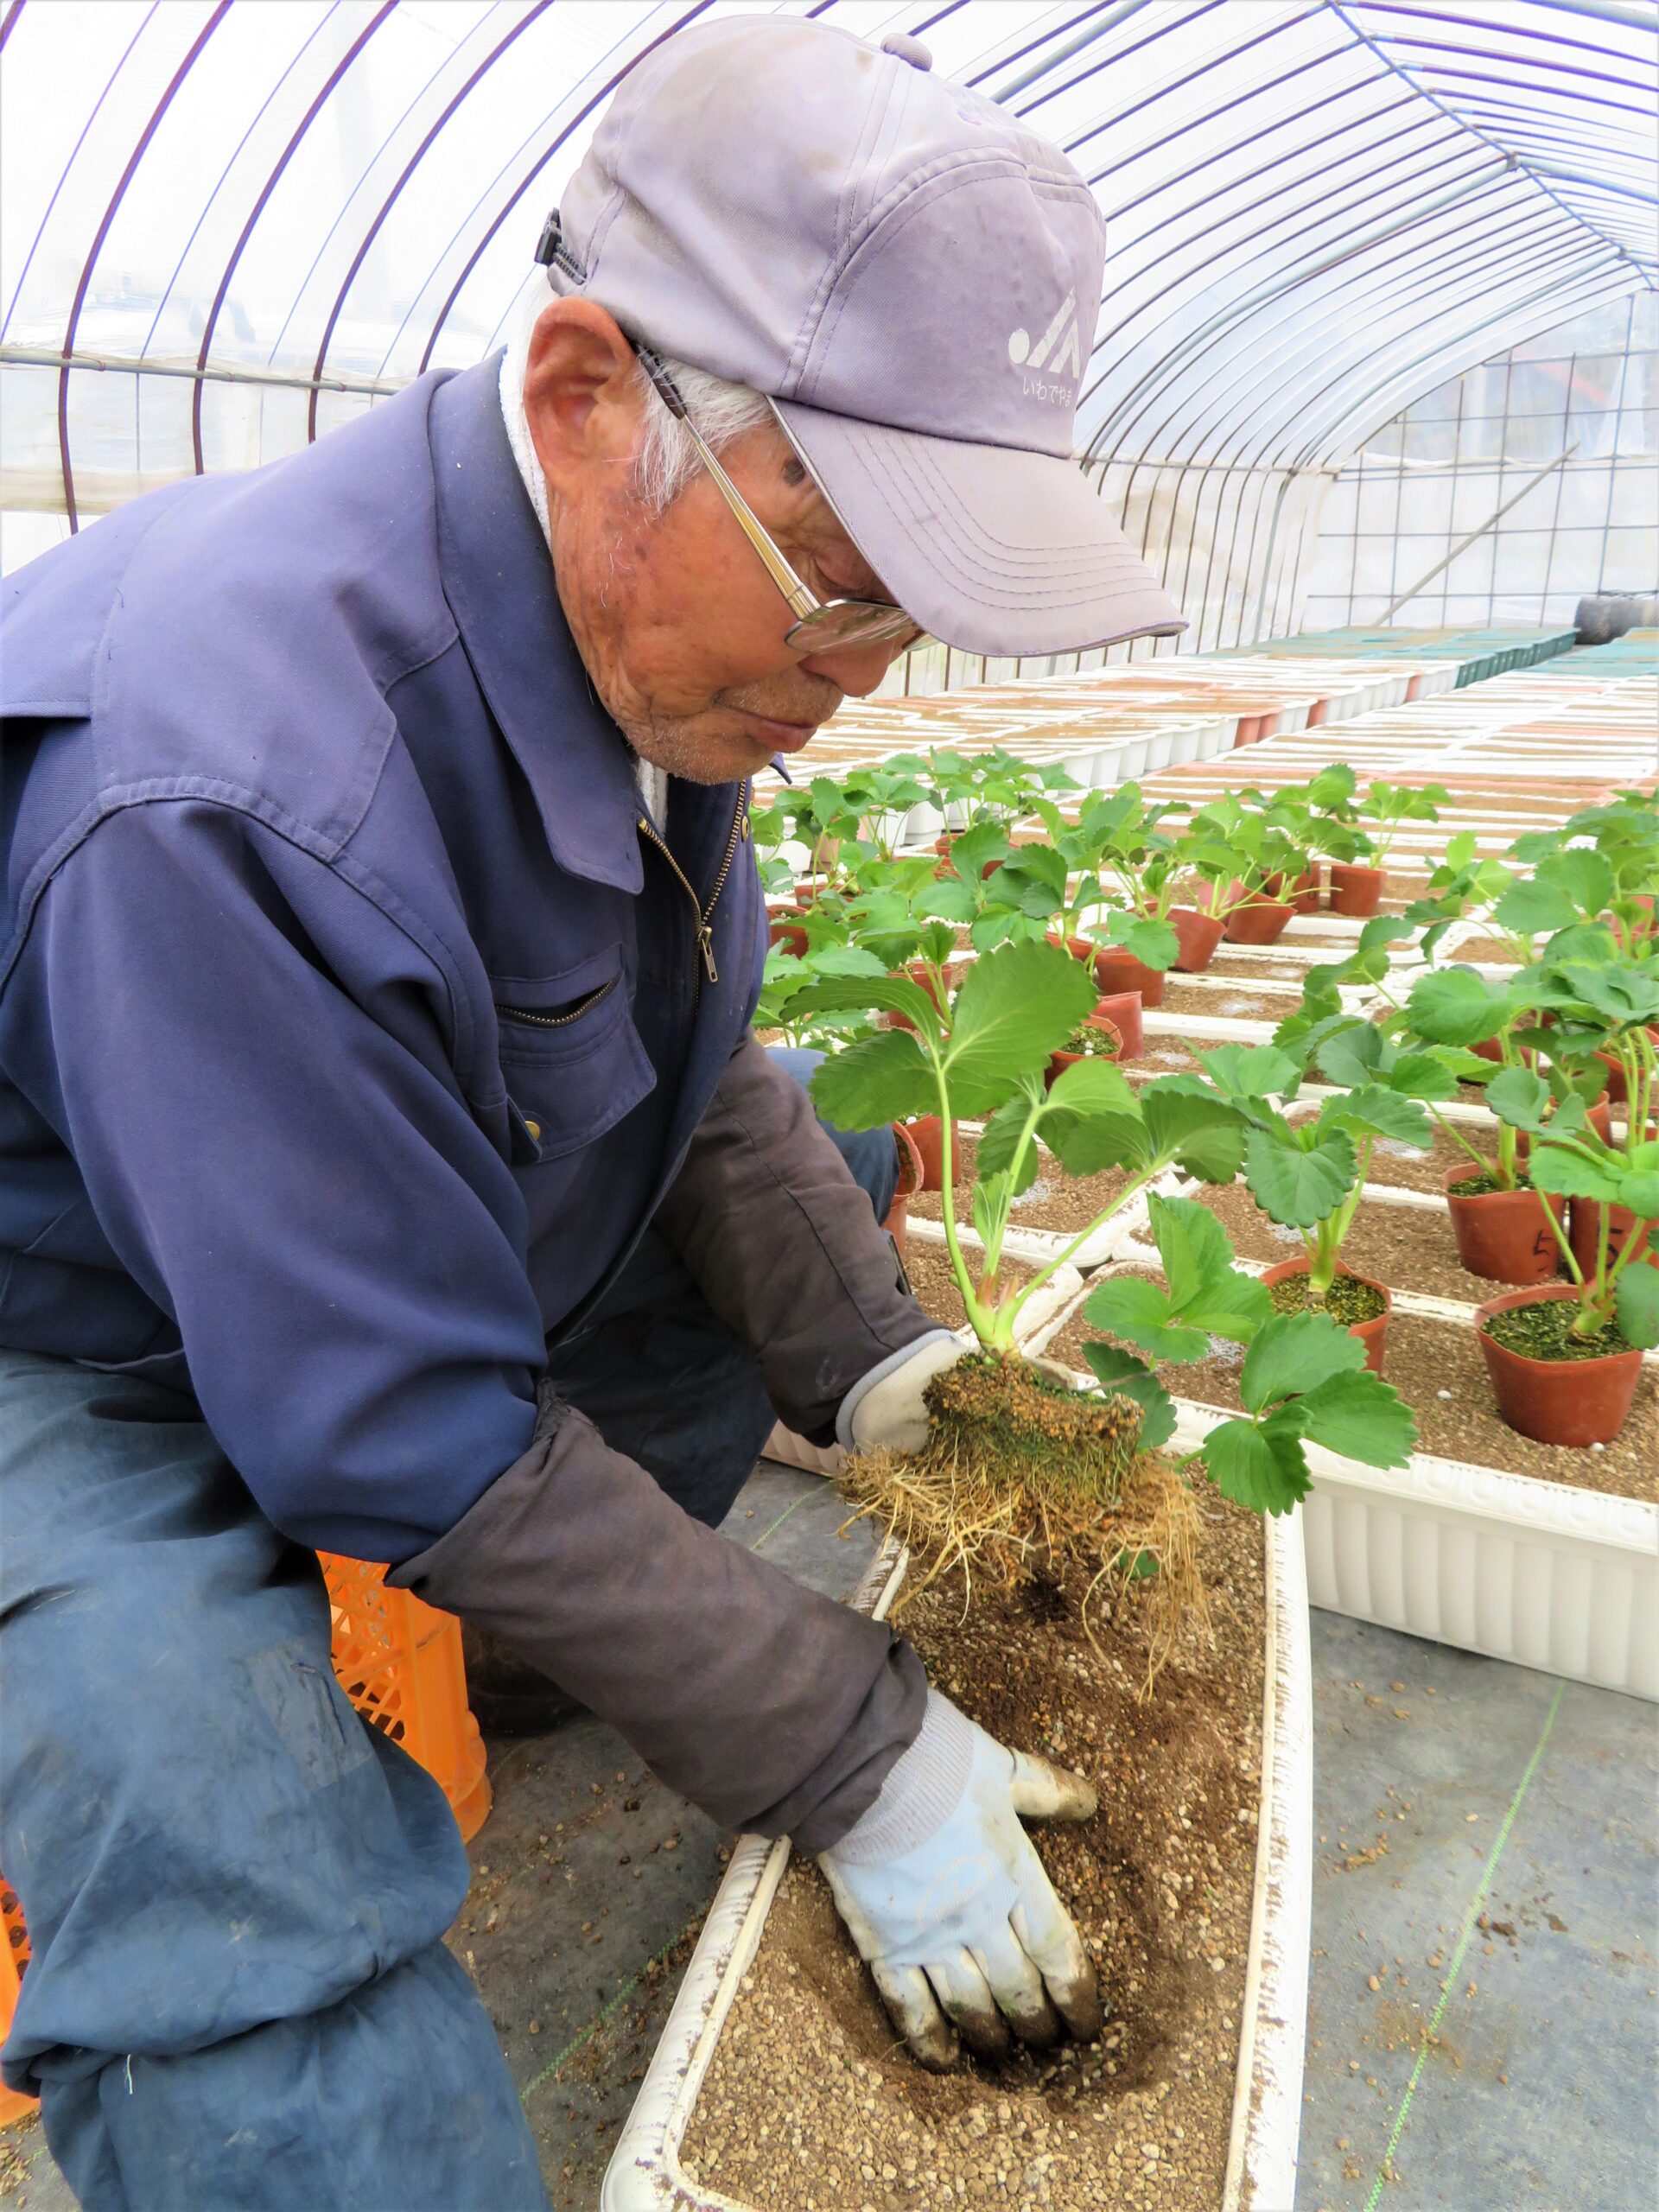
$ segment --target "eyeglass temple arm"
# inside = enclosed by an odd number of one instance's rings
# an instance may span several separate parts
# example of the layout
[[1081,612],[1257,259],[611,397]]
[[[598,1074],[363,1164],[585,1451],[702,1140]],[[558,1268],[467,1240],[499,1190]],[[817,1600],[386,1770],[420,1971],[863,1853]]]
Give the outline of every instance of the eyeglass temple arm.
[[636,353],[663,403],[686,429],[702,462],[728,504],[748,539],[798,619],[803,620],[818,609],[820,603],[779,550],[691,420],[683,400],[660,361],[647,346],[636,343]]

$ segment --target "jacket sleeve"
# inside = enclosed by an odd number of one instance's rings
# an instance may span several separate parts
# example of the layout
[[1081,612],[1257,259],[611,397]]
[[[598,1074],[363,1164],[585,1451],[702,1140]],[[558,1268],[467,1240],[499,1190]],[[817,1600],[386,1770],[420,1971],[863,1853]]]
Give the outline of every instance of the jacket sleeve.
[[388,1580],[502,1635],[524,1656],[620,1732],[664,1780],[726,1826],[792,1837],[798,1848],[817,1853],[838,1840],[874,1800],[886,1775],[921,1728],[928,1690],[920,1660],[890,1629],[805,1589],[763,1560],[686,1516],[636,1463],[610,1450],[585,1416],[556,1402],[545,1383],[531,1448],[488,1488],[460,1523],[426,1551],[393,1570]]
[[434,963],[332,868],[232,810],[186,799],[135,805],[105,820],[63,864],[42,899],[4,1005],[8,1066],[76,1158],[99,1225],[119,1262],[175,1326],[202,1414],[262,1508],[279,1529],[305,1543],[381,1560],[406,1555],[451,1525],[529,1443],[545,1347],[525,1265],[526,1222],[512,1174],[460,1093],[446,1051],[448,990]]
[[654,1221],[681,1255],[708,1302],[759,1358],[771,1401],[787,1426],[817,1444],[834,1441],[836,1411],[847,1392],[875,1366],[940,1328],[899,1285],[891,1244],[831,1141],[820,1128],[807,1095],[749,1034],[739,1046]]

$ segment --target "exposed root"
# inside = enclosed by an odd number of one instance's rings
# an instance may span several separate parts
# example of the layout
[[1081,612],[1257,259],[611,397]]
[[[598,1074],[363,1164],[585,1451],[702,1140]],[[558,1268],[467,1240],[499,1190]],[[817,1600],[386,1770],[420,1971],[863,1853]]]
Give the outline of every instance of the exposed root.
[[918,1569],[894,1611],[952,1572],[962,1573],[965,1614],[977,1573],[1004,1589],[1043,1575],[1089,1574],[1081,1611],[1086,1634],[1099,1650],[1090,1613],[1103,1592],[1110,1614],[1129,1599],[1143,1611],[1149,1637],[1145,1696],[1186,1630],[1206,1628],[1208,1617],[1197,1563],[1199,1519],[1191,1491],[1178,1471],[1154,1455],[1137,1452],[1140,1412],[1128,1399],[1077,1393],[1055,1385],[1019,1361],[967,1359],[929,1386],[933,1422],[925,1450],[913,1455],[880,1452],[850,1459],[840,1479],[855,1515],[877,1518],[909,1549]]

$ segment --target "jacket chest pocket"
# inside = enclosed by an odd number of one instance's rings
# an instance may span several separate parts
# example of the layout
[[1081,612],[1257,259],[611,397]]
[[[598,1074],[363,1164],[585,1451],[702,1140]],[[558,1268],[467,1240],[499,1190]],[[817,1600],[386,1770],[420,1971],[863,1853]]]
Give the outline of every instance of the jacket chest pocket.
[[620,946],[616,944],[556,976],[537,977],[496,976],[490,979],[497,1020],[499,1062],[512,1110],[514,1166],[530,1166],[561,1159],[598,1139],[654,1088],[655,1073],[635,1026]]

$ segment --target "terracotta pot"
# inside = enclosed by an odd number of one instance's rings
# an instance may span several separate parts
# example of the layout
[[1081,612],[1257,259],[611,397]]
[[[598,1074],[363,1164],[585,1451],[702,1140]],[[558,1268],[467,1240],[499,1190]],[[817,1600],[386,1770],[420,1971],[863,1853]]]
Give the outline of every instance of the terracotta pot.
[[800,921],[790,918],[801,916],[804,910],[797,906],[777,909],[769,920],[769,943],[772,947],[781,949],[798,957],[804,957],[808,950],[808,934]]
[[[1586,1276],[1593,1270],[1599,1242],[1603,1206],[1601,1202],[1576,1197],[1571,1202],[1569,1242],[1575,1260]],[[1610,1259],[1616,1258],[1639,1225],[1632,1209],[1618,1205],[1611,1205],[1609,1234]],[[1640,1263],[1659,1267],[1659,1253],[1649,1249]],[[1639,1224],[1644,1233],[1654,1223],[1645,1220]]]
[[1093,966],[1096,984],[1103,995],[1138,993],[1143,1008],[1155,1008],[1162,1004],[1165,990],[1164,972],[1150,967],[1121,947],[1106,947],[1095,950]]
[[[1611,1111],[1608,1094],[1604,1092],[1591,1107],[1588,1113],[1588,1124],[1605,1143],[1610,1143],[1611,1134]],[[1529,1133],[1516,1131],[1516,1160],[1523,1163],[1529,1155],[1530,1145]]]
[[1194,908],[1174,907],[1166,918],[1177,933],[1179,950],[1174,968],[1184,973],[1200,972],[1209,966],[1224,934],[1225,926],[1224,919],[1202,913]]
[[1370,918],[1378,912],[1386,883],[1386,871],[1376,868],[1332,861],[1330,868],[1330,911],[1353,918]]
[[[924,990],[938,1007],[938,1000],[929,976],[926,963],[918,961],[907,963],[903,974]],[[915,1025],[902,1012],[892,1011],[885,1015],[887,1026],[913,1030]],[[954,991],[960,979],[961,967],[958,963],[947,963],[944,972],[944,978],[948,990]],[[940,1007],[941,1014],[947,1009]]]
[[1145,1050],[1142,1016],[1142,1002],[1138,993],[1126,992],[1102,995],[1090,1020],[1104,1020],[1116,1027],[1121,1039],[1120,1063],[1138,1058]]
[[1615,1440],[1628,1416],[1641,1370],[1642,1353],[1637,1348],[1592,1359],[1548,1361],[1510,1351],[1488,1337],[1484,1325],[1492,1315],[1524,1305],[1573,1298],[1578,1294],[1571,1284],[1510,1292],[1477,1307],[1474,1325],[1502,1419],[1519,1433],[1543,1443],[1581,1449]]
[[[922,1161],[923,1176],[920,1189],[928,1192],[944,1191],[943,1126],[939,1116],[930,1116],[916,1119],[905,1125]],[[952,1127],[952,1160],[955,1172],[960,1175],[961,1154],[953,1122]]]
[[890,1208],[883,1224],[893,1238],[902,1261],[907,1258],[907,1217],[910,1198],[924,1187],[924,1161],[919,1149],[906,1125],[896,1122],[891,1125],[899,1151],[899,1175]]
[[[1477,1172],[1468,1166],[1449,1169],[1445,1179],[1447,1204],[1461,1264],[1470,1274],[1502,1283],[1529,1287],[1545,1282],[1560,1274],[1560,1247],[1546,1218],[1544,1195],[1529,1190],[1501,1191],[1474,1196],[1455,1196],[1451,1186]],[[1558,1220],[1565,1223],[1565,1200],[1551,1195],[1547,1204]]]
[[[1338,1274],[1350,1274],[1351,1279],[1378,1290],[1384,1301],[1383,1311],[1368,1321],[1351,1325],[1349,1331],[1365,1347],[1367,1369],[1380,1375],[1382,1371],[1388,1324],[1391,1309],[1391,1294],[1387,1287],[1339,1268]],[[1310,1271],[1309,1262],[1305,1258],[1279,1263],[1265,1270],[1260,1280],[1270,1288],[1277,1282],[1299,1275],[1306,1276]]]
[[[1502,1062],[1503,1053],[1500,1040],[1493,1037],[1471,1046],[1468,1049],[1476,1056],[1496,1064]],[[1536,1048],[1522,1047],[1519,1049],[1521,1064],[1531,1068],[1536,1065],[1538,1055]]]
[[1277,941],[1287,927],[1294,910],[1290,904],[1255,893],[1242,906],[1235,907],[1225,921],[1224,935],[1229,942],[1253,945],[1266,945]]
[[1296,913],[1309,914],[1318,912],[1320,899],[1321,869],[1317,862],[1311,865],[1291,886],[1291,903]]
[[[1045,1089],[1050,1089],[1065,1068],[1074,1065],[1087,1056],[1071,1052],[1058,1052],[1052,1055],[1045,1072]],[[1122,1033],[1116,1023],[1097,1008],[1096,1014],[1089,1018],[1089,1026],[1100,1028],[1117,1040],[1119,1048],[1114,1064],[1120,1064],[1124,1057]]]
[[[1623,1065],[1615,1056],[1605,1052],[1598,1052],[1596,1056],[1607,1071],[1607,1095],[1613,1103],[1625,1103],[1627,1099],[1627,1089]],[[1659,1028],[1649,1025],[1648,1034],[1659,1044]]]

